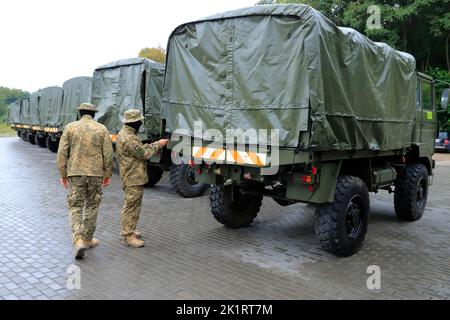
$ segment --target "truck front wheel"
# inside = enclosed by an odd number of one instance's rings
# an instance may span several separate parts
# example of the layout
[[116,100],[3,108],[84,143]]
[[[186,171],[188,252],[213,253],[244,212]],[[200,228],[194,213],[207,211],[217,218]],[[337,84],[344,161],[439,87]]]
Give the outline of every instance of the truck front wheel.
[[263,195],[253,194],[243,194],[237,186],[229,185],[230,186],[218,185],[213,185],[211,188],[210,201],[211,211],[215,219],[220,223],[228,227],[237,229],[249,226],[256,217],[262,204]]
[[26,131],[24,130],[20,132],[20,136],[23,141],[27,142],[28,140],[28,135]]
[[329,204],[319,207],[316,211],[316,223],[315,227],[317,236],[320,243],[325,250],[338,256],[349,256],[357,252],[360,248],[364,240],[367,231],[368,223],[368,214],[370,206],[369,194],[366,185],[361,179],[351,176],[342,176],[338,178],[333,202]]
[[200,196],[210,187],[206,184],[200,183],[195,182],[195,173],[194,168],[187,165],[183,164],[178,165],[172,164],[170,171],[170,181],[172,186],[178,194],[186,198],[191,198]]
[[427,202],[428,190],[428,184],[429,178],[427,168],[421,164],[409,164],[400,172],[395,183],[395,187],[394,204],[397,217],[406,221],[414,221],[418,220],[422,217]]

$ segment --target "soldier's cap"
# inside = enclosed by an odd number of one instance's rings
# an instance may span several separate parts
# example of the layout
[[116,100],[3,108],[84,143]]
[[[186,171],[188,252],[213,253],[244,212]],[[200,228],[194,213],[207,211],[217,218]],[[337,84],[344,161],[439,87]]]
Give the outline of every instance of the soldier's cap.
[[142,115],[140,111],[140,110],[135,109],[131,109],[124,112],[124,118],[123,122],[124,124],[131,123],[135,122],[142,121],[145,119]]
[[83,103],[78,107],[78,111],[84,110],[87,111],[98,112],[98,110],[96,106],[90,103]]

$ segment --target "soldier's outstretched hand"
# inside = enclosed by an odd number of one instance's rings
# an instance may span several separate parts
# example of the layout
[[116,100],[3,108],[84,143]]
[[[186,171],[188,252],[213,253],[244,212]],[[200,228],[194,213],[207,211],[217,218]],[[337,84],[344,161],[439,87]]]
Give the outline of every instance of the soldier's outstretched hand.
[[106,187],[110,185],[111,183],[111,179],[109,178],[103,178],[102,185],[102,187]]
[[68,188],[68,179],[66,178],[61,178],[60,181],[61,185],[66,189]]
[[159,144],[163,147],[167,145],[169,141],[168,139],[160,139],[159,142]]

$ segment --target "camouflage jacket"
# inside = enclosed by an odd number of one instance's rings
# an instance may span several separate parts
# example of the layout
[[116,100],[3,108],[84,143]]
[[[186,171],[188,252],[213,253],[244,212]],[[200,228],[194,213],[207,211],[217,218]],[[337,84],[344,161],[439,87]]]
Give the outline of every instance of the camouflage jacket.
[[109,178],[112,174],[113,160],[113,152],[112,143],[108,132],[105,126],[93,120],[91,116],[85,115],[78,121],[68,124],[61,137],[57,157],[57,164],[61,178],[76,176],[88,176]]
[[157,142],[150,144],[143,144],[138,137],[134,129],[126,125],[123,128],[118,134],[117,141],[117,153],[119,164],[120,175],[124,186],[127,187],[144,185],[148,182],[147,169],[147,162],[162,146]]

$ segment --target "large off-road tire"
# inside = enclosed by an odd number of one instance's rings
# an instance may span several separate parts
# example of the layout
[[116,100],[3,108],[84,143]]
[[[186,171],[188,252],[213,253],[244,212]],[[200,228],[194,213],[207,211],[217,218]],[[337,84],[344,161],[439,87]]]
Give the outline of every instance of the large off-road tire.
[[23,138],[21,136],[21,130],[16,130],[17,135],[19,138]]
[[337,256],[349,256],[357,252],[360,248],[364,240],[367,231],[368,223],[368,216],[370,205],[369,193],[365,184],[361,179],[351,176],[342,176],[338,178],[333,203],[318,207],[316,211],[316,222],[315,224],[316,234],[320,243],[325,250]]
[[201,196],[209,187],[209,185],[195,182],[195,175],[194,168],[184,164],[178,165],[172,164],[170,171],[170,181],[172,186],[176,192],[186,198],[191,198]]
[[27,137],[27,141],[30,143],[34,145],[36,144],[35,139],[35,134],[29,133]]
[[46,139],[46,145],[49,150],[54,153],[57,153],[59,145],[59,139],[55,140],[57,141],[52,141],[51,137],[49,135]]
[[415,221],[421,218],[425,209],[427,201],[429,177],[427,169],[423,164],[409,164],[400,171],[395,183],[394,205],[396,214],[398,218],[407,221]]
[[144,186],[147,187],[152,187],[156,185],[160,180],[161,179],[163,174],[163,170],[160,166],[148,165],[147,164],[147,169],[148,183]]
[[245,194],[240,192],[239,188],[233,185],[226,186],[222,185],[214,185],[211,187],[210,200],[211,212],[216,220],[220,223],[231,228],[243,228],[249,226],[254,220],[260,210],[262,203],[263,195]]
[[35,144],[42,148],[46,148],[46,138],[45,136],[41,137],[39,135],[35,135]]

